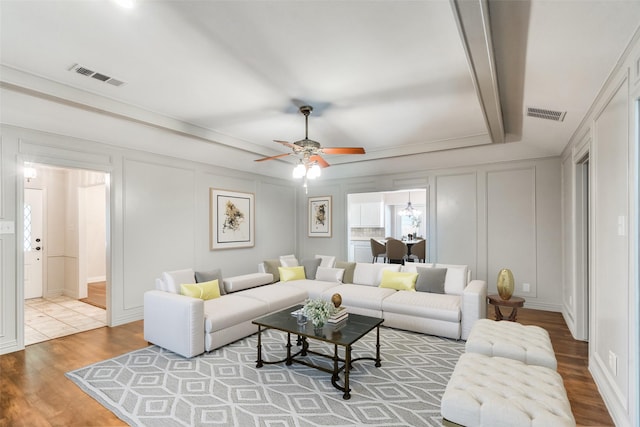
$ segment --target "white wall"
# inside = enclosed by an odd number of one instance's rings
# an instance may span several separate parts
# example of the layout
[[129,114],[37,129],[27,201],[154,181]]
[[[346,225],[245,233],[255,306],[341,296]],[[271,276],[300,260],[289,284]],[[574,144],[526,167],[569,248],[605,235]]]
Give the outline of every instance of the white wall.
[[576,191],[576,165],[588,152],[590,173],[589,264],[588,312],[589,316],[589,368],[617,426],[639,425],[638,402],[639,373],[638,364],[639,347],[638,306],[638,105],[640,97],[640,35],[622,57],[618,67],[606,83],[589,113],[567,147],[562,157],[563,195],[563,247],[564,271],[563,314],[574,335],[580,335],[582,313],[580,303],[585,289],[579,274],[580,247],[575,227],[579,220],[579,195]]
[[[142,318],[142,296],[145,291],[154,287],[154,279],[164,270],[191,267],[197,270],[221,268],[224,277],[257,271],[257,264],[266,258],[294,251],[296,238],[296,193],[294,183],[158,155],[113,147],[100,143],[7,126],[0,127],[0,217],[6,221],[13,221],[17,231],[22,228],[22,170],[16,166],[26,160],[55,166],[102,171],[109,174],[110,216],[108,220],[110,244],[107,250],[109,290],[108,296],[109,324],[113,326]],[[256,233],[255,247],[220,251],[209,251],[209,187],[255,193]],[[0,292],[0,354],[22,349],[24,334],[22,270],[14,267],[22,262],[22,247],[15,242],[18,234],[0,234],[0,274],[2,281]],[[50,261],[50,268],[59,270],[56,274],[77,274],[78,237],[77,226],[77,198],[74,192],[85,179],[80,175],[66,181],[69,198],[58,194],[48,194],[61,200],[55,205],[55,220],[49,224],[52,233],[62,233],[69,243],[50,250],[62,262]],[[56,279],[53,286],[63,287],[65,282]]]
[[[326,195],[333,195],[334,235],[331,239],[307,238],[305,234],[299,233],[298,256],[305,258],[327,253],[336,254],[339,259],[346,260],[347,236],[345,217],[347,195],[353,192],[398,190],[405,188],[429,188],[430,230],[427,238],[431,262],[468,265],[472,268],[474,277],[487,280],[490,292],[496,292],[497,272],[504,267],[512,268],[516,281],[516,293],[526,298],[526,307],[557,311],[561,311],[561,249],[560,166],[559,157],[525,161],[500,163],[471,167],[417,171],[401,175],[374,176],[336,182],[314,182],[307,197]],[[297,208],[303,213],[306,208],[306,197],[302,194]],[[530,292],[523,292],[522,283],[530,283]],[[304,224],[298,230],[304,232]]]

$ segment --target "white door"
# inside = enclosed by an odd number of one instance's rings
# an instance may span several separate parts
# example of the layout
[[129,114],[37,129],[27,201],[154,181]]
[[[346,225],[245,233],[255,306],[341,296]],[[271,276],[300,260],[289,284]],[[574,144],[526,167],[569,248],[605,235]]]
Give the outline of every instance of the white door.
[[24,240],[23,244],[24,250],[24,291],[25,299],[38,298],[43,296],[43,269],[42,265],[43,251],[42,233],[43,223],[42,206],[43,208],[43,192],[39,189],[24,189]]

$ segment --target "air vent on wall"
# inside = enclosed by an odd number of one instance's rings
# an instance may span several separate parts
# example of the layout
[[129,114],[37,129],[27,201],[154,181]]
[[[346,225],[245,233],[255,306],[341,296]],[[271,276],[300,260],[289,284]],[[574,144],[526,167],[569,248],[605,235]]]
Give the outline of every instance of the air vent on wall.
[[527,107],[527,116],[531,117],[544,119],[556,121],[563,121],[566,114],[566,112],[556,111],[545,109],[539,108]]
[[90,77],[105,83],[118,87],[126,84],[125,82],[114,78],[104,74],[94,71],[86,67],[82,66],[78,64],[74,64],[69,70],[70,71],[75,72],[84,76]]

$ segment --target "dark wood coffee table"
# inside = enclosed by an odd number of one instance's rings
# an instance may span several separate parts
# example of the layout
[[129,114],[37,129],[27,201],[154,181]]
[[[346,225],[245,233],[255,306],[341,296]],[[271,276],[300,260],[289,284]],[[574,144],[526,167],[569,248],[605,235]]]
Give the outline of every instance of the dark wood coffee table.
[[[376,368],[381,366],[380,351],[380,339],[379,328],[384,319],[354,314],[350,314],[346,321],[336,326],[328,324],[320,329],[315,329],[311,321],[302,326],[297,325],[297,318],[290,314],[303,306],[299,305],[256,319],[252,323],[258,325],[258,338],[256,367],[260,368],[265,364],[285,363],[288,367],[295,362],[332,374],[331,381],[333,386],[337,389],[344,392],[343,399],[350,399],[349,377],[351,368],[353,363],[360,360],[374,360]],[[287,333],[286,356],[283,360],[265,361],[262,356],[262,332],[269,329],[279,330]],[[354,359],[351,358],[352,345],[373,329],[376,329],[376,357],[362,357]],[[323,341],[334,345],[333,355],[317,352],[309,349],[308,339]],[[333,369],[317,365],[308,360],[301,359],[309,354],[324,357],[333,360]],[[292,354],[291,334],[297,336],[297,344],[301,349]],[[344,386],[338,385],[339,375],[344,370]],[[338,346],[344,347],[344,358],[339,357]]]

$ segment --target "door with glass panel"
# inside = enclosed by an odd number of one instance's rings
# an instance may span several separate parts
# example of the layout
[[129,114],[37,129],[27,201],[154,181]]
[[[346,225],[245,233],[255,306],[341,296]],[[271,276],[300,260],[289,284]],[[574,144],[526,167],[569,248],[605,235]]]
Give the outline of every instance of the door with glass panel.
[[43,198],[42,189],[24,189],[24,239],[23,243],[24,253],[24,294],[26,299],[43,297],[43,240],[42,231],[43,227],[42,220]]

